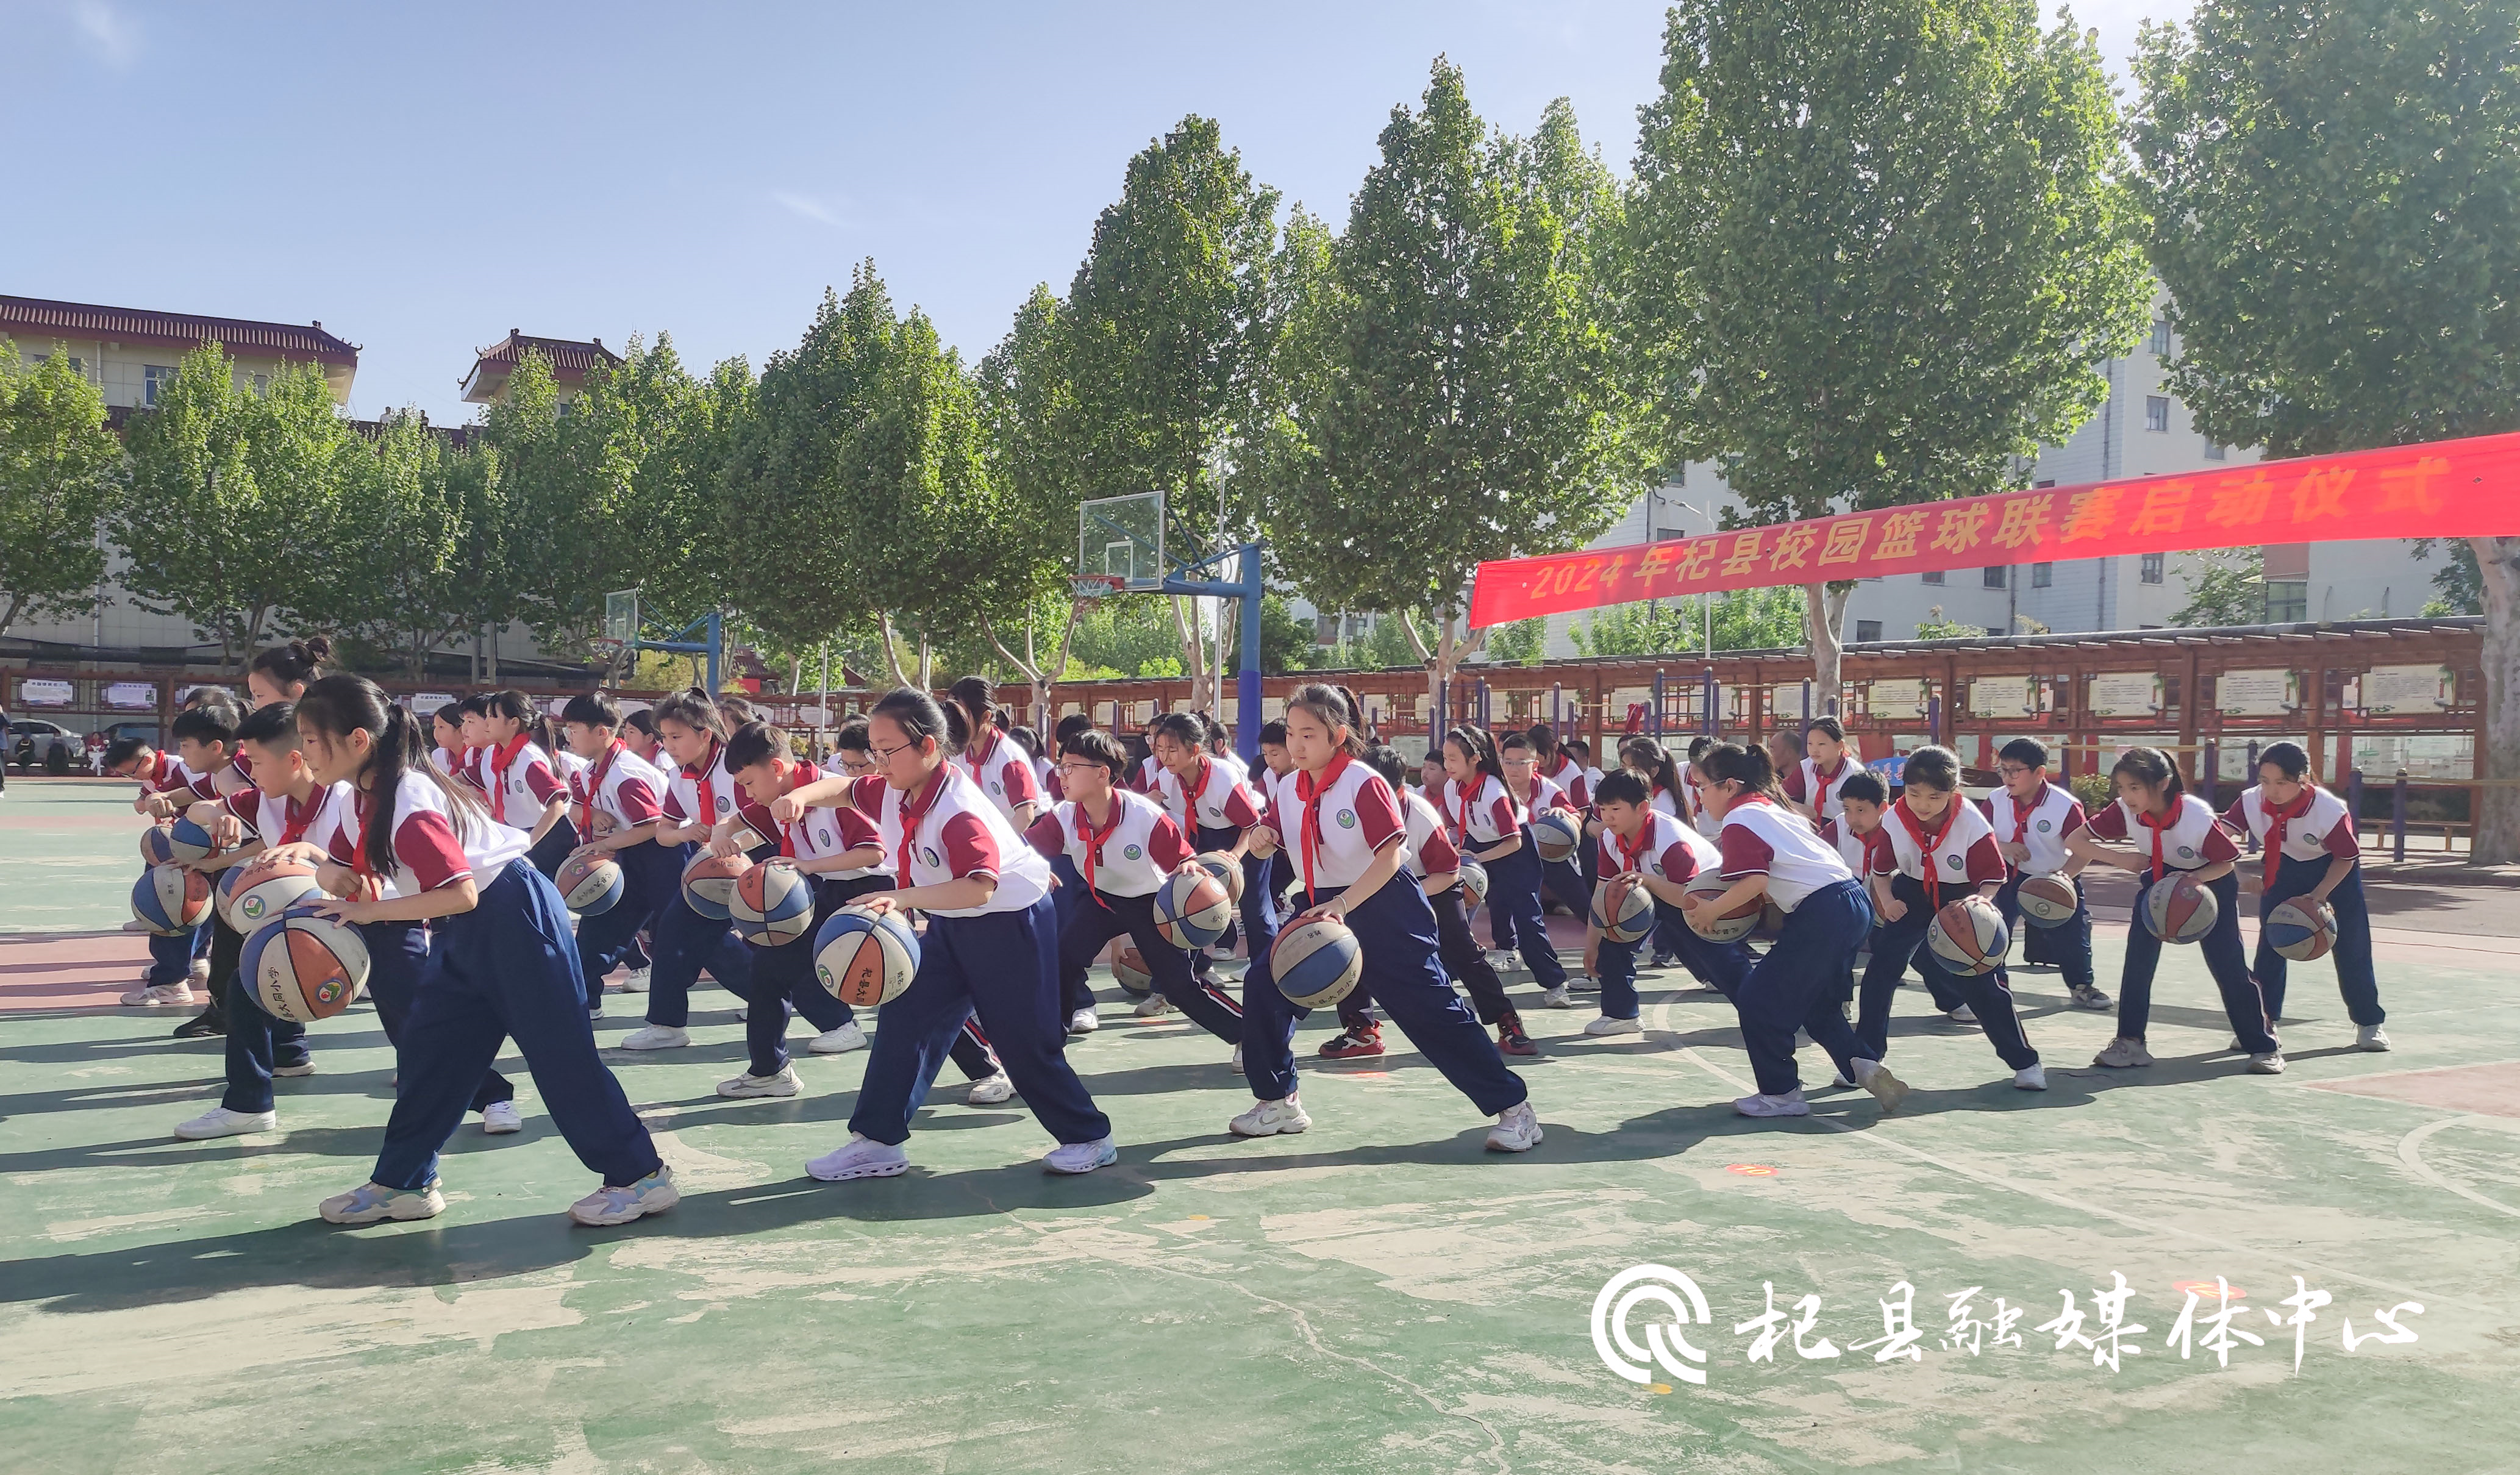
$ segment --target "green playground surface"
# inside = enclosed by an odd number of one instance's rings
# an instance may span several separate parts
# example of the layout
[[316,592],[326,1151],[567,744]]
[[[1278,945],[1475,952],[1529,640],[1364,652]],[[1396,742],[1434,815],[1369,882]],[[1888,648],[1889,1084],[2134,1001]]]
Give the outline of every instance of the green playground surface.
[[[2170,950],[2142,1072],[2089,1068],[2111,1020],[2070,1007],[2052,970],[2017,973],[2016,992],[2053,1089],[2019,1093],[1981,1037],[1903,990],[1890,1057],[1915,1094],[1888,1119],[1864,1093],[1819,1091],[1811,1119],[1753,1124],[1729,1108],[1750,1084],[1728,1004],[1675,972],[1647,973],[1643,1036],[1585,1039],[1591,1008],[1541,1010],[1528,978],[1508,978],[1548,1057],[1523,1063],[1548,1139],[1521,1158],[1481,1151],[1485,1121],[1402,1044],[1372,1068],[1306,1064],[1307,1135],[1243,1142],[1223,1130],[1249,1097],[1218,1044],[1172,1016],[1142,1022],[1103,979],[1103,1028],[1069,1052],[1116,1126],[1120,1163],[1082,1180],[1042,1173],[1047,1138],[1020,1106],[968,1107],[952,1068],[918,1122],[905,1178],[823,1185],[801,1164],[841,1141],[865,1055],[799,1059],[808,1095],[787,1102],[728,1102],[711,1092],[743,1058],[732,996],[703,984],[690,1050],[610,1057],[683,1186],[678,1209],[618,1230],[573,1229],[562,1211],[591,1184],[520,1076],[526,1131],[489,1140],[468,1121],[442,1164],[449,1210],[431,1223],[340,1230],[314,1219],[316,1201],[364,1181],[390,1099],[391,1055],[367,1005],[313,1030],[318,1075],[280,1083],[281,1131],[198,1144],[168,1132],[216,1096],[220,1044],[168,1039],[177,1016],[100,1006],[134,971],[138,940],[114,932],[136,866],[126,788],[14,781],[0,812],[0,1430],[8,1471],[2511,1471],[2520,1383],[2520,966],[2507,936],[2386,930],[2378,950],[2395,1053],[2359,1053],[2325,963],[2296,970],[2281,1078],[2244,1076],[2195,952]],[[1703,1387],[1652,1367],[1640,1385],[1605,1366],[1590,1327],[1603,1283],[1644,1263],[1686,1274],[1711,1307],[1681,1334],[1705,1356]],[[1748,1357],[1769,1285],[1780,1313],[1810,1294],[1836,1358]],[[2135,1352],[2112,1369],[2050,1331],[2069,1290],[2094,1344],[2116,1274]],[[2205,1319],[2231,1286],[2240,1340],[2223,1366],[2201,1323],[2184,1358],[2166,1343],[2193,1284]],[[1952,1294],[1973,1287],[1977,1319],[2017,1309],[2016,1345],[1947,1348]],[[1912,1285],[1916,1357],[1881,1360],[1886,1299]],[[2273,1325],[2298,1278],[2331,1298],[2304,1327]],[[637,999],[611,996],[600,1040],[636,1028]],[[2411,1342],[2379,1343],[2376,1312],[2404,1304]],[[2113,992],[2122,928],[2100,928],[2100,981]],[[1644,1304],[1624,1324],[1636,1342],[1668,1315]],[[1297,1037],[1307,1057],[1330,1028],[1321,1013]]]

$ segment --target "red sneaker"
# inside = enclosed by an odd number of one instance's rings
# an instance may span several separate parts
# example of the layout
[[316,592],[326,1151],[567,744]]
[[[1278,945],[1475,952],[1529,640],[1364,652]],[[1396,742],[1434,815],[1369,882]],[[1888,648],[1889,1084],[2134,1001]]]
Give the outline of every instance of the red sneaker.
[[1321,1056],[1332,1059],[1350,1059],[1379,1057],[1385,1053],[1377,1025],[1361,1028],[1352,1028],[1323,1045],[1319,1051]]
[[1540,1052],[1535,1043],[1525,1034],[1517,1014],[1508,1009],[1498,1022],[1498,1047],[1502,1054],[1515,1056],[1537,1056]]

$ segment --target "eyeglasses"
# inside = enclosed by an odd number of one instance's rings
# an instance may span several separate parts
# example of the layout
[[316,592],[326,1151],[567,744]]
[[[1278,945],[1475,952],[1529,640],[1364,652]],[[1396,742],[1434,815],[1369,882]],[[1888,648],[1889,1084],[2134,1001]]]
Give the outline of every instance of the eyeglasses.
[[887,748],[883,747],[870,747],[870,751],[875,763],[888,763],[898,754],[916,749],[917,743],[904,743]]
[[2001,764],[1998,771],[2005,777],[2024,777],[2030,774],[2033,770],[2025,766],[2017,764]]
[[843,773],[859,775],[871,772],[878,766],[871,758],[863,759],[854,759],[842,757],[838,760]]

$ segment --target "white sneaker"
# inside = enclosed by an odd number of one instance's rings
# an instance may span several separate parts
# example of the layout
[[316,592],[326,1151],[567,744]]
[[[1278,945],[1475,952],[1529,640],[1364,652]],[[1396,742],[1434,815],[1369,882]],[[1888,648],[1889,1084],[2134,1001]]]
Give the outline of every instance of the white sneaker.
[[1238,1075],[1241,1073],[1243,1068],[1243,1047],[1238,1044],[1234,1049],[1229,1067]]
[[2265,1075],[2282,1074],[2287,1064],[2280,1050],[2252,1054],[2245,1069],[2247,1073]]
[[205,958],[198,958],[191,961],[188,972],[189,982],[196,986],[206,988],[209,970],[209,961]]
[[868,1048],[869,1039],[855,1021],[848,1021],[833,1029],[817,1035],[808,1047],[810,1052],[818,1054],[837,1054]]
[[222,1105],[180,1123],[174,1128],[174,1137],[186,1140],[200,1140],[276,1129],[276,1111],[250,1113],[234,1111]]
[[1099,1015],[1095,1009],[1089,1007],[1076,1010],[1069,1017],[1066,1023],[1066,1032],[1073,1037],[1091,1034],[1100,1028]]
[[1171,1011],[1173,1007],[1169,1000],[1160,995],[1150,995],[1136,1005],[1135,1016],[1141,1018],[1152,1018],[1161,1016]]
[[2362,1051],[2385,1052],[2393,1048],[2383,1025],[2359,1026],[2355,1049]]
[[2016,1072],[2013,1083],[2017,1090],[2043,1092],[2048,1089],[2043,1063],[2034,1063]]
[[1597,976],[1579,975],[1570,975],[1566,986],[1570,991],[1580,993],[1600,993],[1600,983]]
[[1528,1151],[1544,1139],[1544,1131],[1527,1099],[1508,1108],[1499,1116],[1485,1140],[1486,1150],[1517,1153]]
[[1108,1136],[1087,1142],[1062,1144],[1049,1151],[1042,1160],[1046,1171],[1065,1175],[1084,1175],[1117,1160],[1116,1146]]
[[801,1082],[791,1065],[785,1065],[775,1076],[764,1078],[747,1073],[717,1083],[716,1092],[720,1096],[734,1098],[777,1097],[795,1096],[801,1093]]
[[1834,1071],[1829,1085],[1834,1089],[1854,1089],[1857,1083],[1848,1077],[1844,1071]]
[[973,1105],[991,1105],[1006,1102],[1015,1094],[1011,1077],[1002,1069],[989,1077],[973,1082],[967,1095],[967,1102]]
[[1229,1121],[1229,1132],[1241,1137],[1298,1134],[1309,1128],[1312,1123],[1296,1096],[1290,1094],[1285,1099],[1257,1101],[1253,1107]]
[[909,1167],[905,1152],[899,1145],[881,1143],[853,1133],[851,1140],[841,1147],[808,1161],[806,1167],[810,1176],[820,1181],[836,1182],[859,1179],[897,1176]]
[[614,1048],[632,1050],[649,1050],[688,1047],[691,1043],[687,1028],[650,1024],[616,1041]]
[[2155,1061],[2142,1041],[2121,1036],[2115,1038],[2094,1056],[2093,1065],[2106,1068],[2134,1068],[2153,1065]]
[[1618,1018],[1604,1015],[1588,1022],[1582,1032],[1588,1036],[1602,1037],[1642,1033],[1641,1020],[1633,1018]]
[[319,1215],[328,1222],[342,1225],[366,1225],[387,1220],[410,1221],[432,1218],[444,1211],[445,1203],[435,1179],[419,1190],[392,1189],[371,1182],[346,1193],[328,1198],[319,1205]]
[[145,985],[121,996],[119,1002],[124,1006],[148,1008],[181,1006],[188,1006],[195,1003],[195,996],[188,980],[180,980],[176,983],[161,985]]
[[1541,996],[1541,1002],[1546,1007],[1573,1007],[1573,1003],[1567,988],[1562,985],[1555,988],[1545,990]]
[[507,1135],[520,1132],[523,1125],[520,1112],[512,1099],[489,1103],[481,1110],[481,1130],[486,1135]]
[[640,968],[628,972],[621,985],[621,991],[628,994],[640,994],[649,991],[650,975],[650,968]]
[[1895,1076],[1883,1063],[1860,1058],[1853,1060],[1854,1079],[1875,1097],[1885,1115],[1894,1112],[1909,1094],[1909,1087]]
[[670,1167],[661,1164],[655,1172],[626,1186],[599,1185],[598,1189],[571,1205],[568,1214],[578,1224],[594,1227],[616,1226],[672,1208],[679,1200],[679,1192],[673,1183]]
[[1809,1115],[1809,1108],[1800,1087],[1781,1095],[1755,1095],[1735,1099],[1733,1105],[1737,1113],[1753,1117],[1796,1117]]
[[1948,1011],[1947,1017],[1956,1023],[1966,1025],[1975,1024],[1979,1021],[1969,1006],[1963,1004]]
[[299,1078],[310,1077],[316,1074],[316,1066],[311,1058],[307,1060],[286,1065],[275,1065],[272,1071],[273,1077]]

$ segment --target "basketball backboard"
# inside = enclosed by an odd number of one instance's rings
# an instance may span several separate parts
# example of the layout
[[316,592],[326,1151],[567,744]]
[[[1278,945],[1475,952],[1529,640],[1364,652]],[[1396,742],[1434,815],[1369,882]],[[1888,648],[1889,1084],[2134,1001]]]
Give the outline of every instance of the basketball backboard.
[[1080,508],[1080,544],[1076,572],[1080,575],[1106,575],[1120,580],[1126,591],[1159,591],[1169,569],[1165,557],[1164,495],[1159,491],[1085,501]]
[[625,648],[638,640],[638,615],[639,590],[631,589],[607,593],[602,639]]

